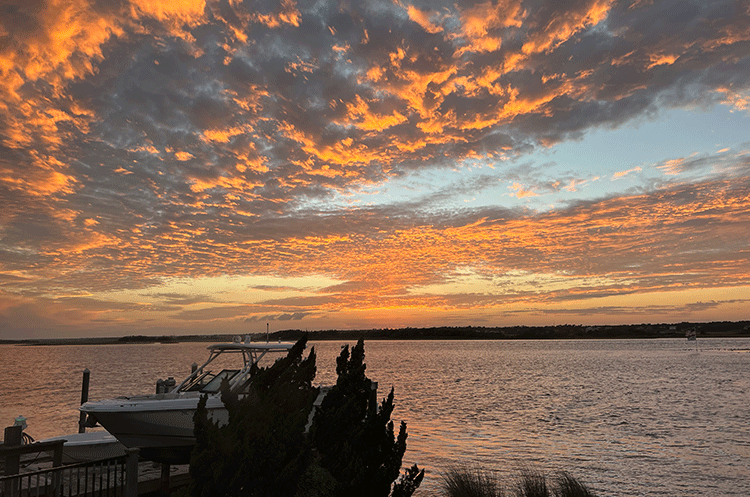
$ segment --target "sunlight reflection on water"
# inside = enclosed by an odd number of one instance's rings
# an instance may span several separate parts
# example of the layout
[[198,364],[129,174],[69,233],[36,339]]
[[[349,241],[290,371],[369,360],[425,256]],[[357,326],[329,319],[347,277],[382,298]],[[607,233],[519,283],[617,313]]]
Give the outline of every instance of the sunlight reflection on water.
[[[527,465],[550,474],[565,469],[603,495],[750,495],[750,432],[748,422],[750,339],[701,339],[698,352],[683,340],[562,341],[366,341],[367,375],[378,383],[381,399],[394,385],[396,404],[393,419],[407,421],[409,436],[404,466],[417,463],[429,472],[418,497],[438,495],[440,472],[455,463],[474,465],[492,471],[504,478],[514,478]],[[7,427],[20,413],[28,418],[28,432],[38,439],[77,431],[82,369],[91,369],[91,400],[153,391],[157,379],[173,376],[179,381],[189,372],[191,362],[201,363],[207,356],[205,343],[178,344],[32,347],[0,346],[0,353],[6,374],[1,378],[0,419]],[[342,343],[316,342],[319,384],[335,382],[335,360]]]

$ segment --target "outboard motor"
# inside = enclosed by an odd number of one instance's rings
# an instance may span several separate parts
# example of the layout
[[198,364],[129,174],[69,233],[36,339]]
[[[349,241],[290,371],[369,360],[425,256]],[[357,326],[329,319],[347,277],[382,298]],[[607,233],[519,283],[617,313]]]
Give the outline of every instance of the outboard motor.
[[163,393],[167,393],[173,389],[176,385],[176,381],[174,377],[170,377],[166,380],[160,379],[156,382],[156,393],[159,394]]

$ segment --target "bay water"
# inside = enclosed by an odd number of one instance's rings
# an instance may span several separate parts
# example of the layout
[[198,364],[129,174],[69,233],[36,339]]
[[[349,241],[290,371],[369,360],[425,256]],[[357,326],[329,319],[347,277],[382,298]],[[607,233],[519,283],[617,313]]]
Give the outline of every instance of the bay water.
[[[714,339],[689,342],[683,339],[620,340],[483,341],[365,341],[367,376],[379,384],[379,398],[385,397],[392,386],[395,390],[394,422],[406,421],[409,435],[404,467],[417,463],[428,472],[417,497],[440,496],[441,473],[454,466],[488,471],[510,486],[523,470],[533,470],[553,477],[560,471],[568,472],[602,496],[750,496],[750,339]],[[38,439],[77,432],[82,372],[86,367],[91,371],[90,400],[154,392],[156,380],[173,376],[179,381],[189,373],[192,362],[200,364],[207,358],[206,343],[32,346],[0,345],[0,423],[8,427],[19,414],[27,417],[27,433]],[[335,360],[345,342],[310,342],[317,354],[317,384],[335,383]]]

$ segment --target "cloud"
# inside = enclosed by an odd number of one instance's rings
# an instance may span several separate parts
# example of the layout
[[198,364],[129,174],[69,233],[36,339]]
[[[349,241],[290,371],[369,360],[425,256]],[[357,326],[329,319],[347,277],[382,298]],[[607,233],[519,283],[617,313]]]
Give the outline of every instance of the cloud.
[[[238,319],[293,319],[357,309],[488,309],[518,305],[536,307],[620,296],[688,289],[750,285],[742,269],[750,257],[743,234],[750,228],[747,205],[750,200],[750,184],[745,180],[676,185],[644,195],[621,196],[579,203],[566,208],[538,214],[491,209],[463,210],[448,218],[438,214],[415,213],[405,206],[360,209],[320,221],[316,212],[275,233],[273,240],[230,246],[211,241],[187,243],[159,276],[155,265],[143,276],[131,271],[133,278],[167,276],[180,267],[187,273],[199,266],[202,274],[225,272],[230,268],[239,273],[327,274],[344,283],[317,289],[314,296],[274,298],[249,304],[237,302],[190,309],[182,307],[207,302],[205,297],[184,298],[181,294],[159,294],[166,306],[148,306],[79,298],[56,299],[56,311],[46,312],[46,320],[74,322],[124,318],[127,313],[170,316],[173,320],[200,323],[234,322]],[[113,272],[99,263],[96,281],[85,281],[74,275],[54,280],[57,287],[84,288],[121,287],[121,272]],[[34,288],[38,281],[16,278],[6,282],[5,289]],[[485,291],[469,292],[449,289],[467,277]],[[90,249],[77,271],[95,271],[86,261],[98,261],[97,249]],[[124,252],[112,262],[113,267],[129,264]],[[7,320],[19,315],[12,306],[0,313]],[[128,283],[135,288],[149,283],[145,280]],[[445,288],[438,294],[427,291],[430,287]],[[379,222],[383,219],[390,219],[387,227]]]
[[[126,172],[142,176],[162,167],[171,169],[174,180],[190,182],[197,193],[212,190],[249,200],[261,210],[264,198],[295,199],[384,179],[408,169],[442,164],[447,156],[457,160],[480,148],[495,154],[536,144],[548,145],[593,126],[617,125],[656,105],[682,105],[686,99],[726,99],[730,91],[712,66],[722,60],[719,72],[728,70],[745,40],[736,29],[746,12],[732,17],[707,8],[681,9],[670,25],[672,46],[708,45],[711,50],[667,57],[662,33],[643,23],[664,5],[626,9],[601,1],[529,9],[517,3],[458,5],[430,13],[408,4],[368,11],[355,5],[336,15],[289,2],[268,11],[247,11],[240,5],[187,2],[158,6],[140,2],[109,10],[85,3],[59,14],[50,4],[34,12],[35,29],[6,28],[13,40],[24,40],[25,50],[37,54],[22,61],[6,50],[6,81],[19,79],[28,106],[17,107],[9,90],[3,102],[9,112],[3,129],[4,143],[19,156],[3,165],[10,174],[21,160],[35,165],[28,180],[13,172],[9,187],[42,194],[68,195],[88,186],[68,160],[86,153],[91,138],[103,146],[87,163],[96,165],[105,153]],[[498,69],[485,51],[509,60],[521,54],[522,65]],[[53,95],[27,83],[44,79],[54,83]],[[82,28],[57,36],[74,19]],[[494,140],[499,132],[507,137],[501,151]],[[689,95],[674,87],[676,74]],[[44,44],[50,38],[61,39],[59,47]],[[746,91],[733,81],[732,95]],[[34,142],[54,144],[35,151]],[[654,65],[655,56],[672,62]],[[397,27],[401,36],[395,38],[389,25]],[[557,70],[541,70],[541,61]],[[26,10],[18,8],[14,15],[20,19]],[[54,57],[42,55],[54,48]]]
[[512,195],[520,199],[521,198],[538,196],[538,194],[531,190],[526,189],[519,183],[515,183],[509,188],[515,191]]
[[690,156],[664,160],[654,166],[668,176],[673,176],[689,174],[693,176],[708,177],[719,175],[727,177],[742,176],[746,174],[750,165],[750,154],[746,151],[734,151],[729,148],[724,148],[713,154],[691,154]]
[[665,174],[670,175],[676,175],[682,172],[683,170],[684,159],[672,159],[666,161],[662,164],[657,166],[657,168],[662,170]]
[[[54,296],[73,289],[92,293],[160,288],[167,279],[247,274],[324,275],[342,283],[295,307],[249,310],[244,304],[182,309],[181,320],[239,319],[257,312],[279,315],[376,306],[449,305],[437,297],[418,294],[424,287],[449,283],[467,266],[490,282],[515,269],[532,273],[613,274],[618,286],[645,291],[677,285],[743,284],[738,235],[745,223],[748,152],[736,143],[719,158],[710,154],[675,154],[647,168],[621,164],[612,180],[638,171],[639,191],[584,197],[581,186],[599,173],[556,171],[554,163],[532,163],[527,156],[596,129],[611,129],[668,111],[725,105],[740,113],[747,109],[750,11],[736,3],[574,1],[570,2],[350,2],[345,5],[287,1],[271,5],[195,0],[163,3],[128,0],[120,2],[15,2],[3,6],[0,27],[0,251],[3,298]],[[470,175],[403,202],[383,195],[374,206],[342,206],[341,198],[369,188],[387,191],[391,181],[411,182],[421,174],[468,169],[476,165],[492,166],[493,174]],[[475,210],[453,208],[453,195],[493,194],[498,183],[512,185],[501,200],[543,198],[564,189],[573,200],[553,213],[530,213],[496,202]],[[199,304],[178,296],[164,297],[164,309]],[[617,252],[623,266],[606,269]],[[478,292],[462,292],[462,298],[481,300]],[[654,167],[662,178],[645,178]]]
[[612,177],[612,180],[616,180],[624,177],[632,173],[636,172],[640,172],[642,170],[639,166],[628,170],[615,172]]
[[309,313],[297,312],[295,313],[283,314],[276,317],[277,320],[282,321],[297,321],[302,319],[309,315]]
[[188,310],[184,310],[174,315],[174,319],[192,321],[211,321],[233,319],[246,315],[250,308],[243,305],[229,305],[227,306],[214,306],[207,308]]
[[434,34],[442,32],[442,28],[431,20],[432,17],[437,17],[439,14],[423,11],[412,5],[405,6],[409,19],[420,25],[420,27],[429,33]]

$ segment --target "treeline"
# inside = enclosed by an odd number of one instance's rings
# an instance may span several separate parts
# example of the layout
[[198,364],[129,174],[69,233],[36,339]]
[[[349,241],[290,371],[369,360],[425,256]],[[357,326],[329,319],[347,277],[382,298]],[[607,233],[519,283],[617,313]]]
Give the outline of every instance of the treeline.
[[[705,323],[695,323],[687,322],[673,323],[621,325],[603,325],[597,326],[564,324],[549,326],[482,327],[472,326],[416,328],[412,327],[353,330],[330,330],[310,331],[298,329],[284,330],[271,333],[250,333],[254,341],[294,341],[307,334],[311,340],[356,340],[360,338],[371,340],[443,340],[460,339],[464,340],[483,339],[601,339],[614,338],[624,339],[667,338],[684,338],[688,330],[695,330],[698,338],[721,337],[750,337],[750,321],[717,321]],[[44,345],[160,343],[199,342],[221,343],[233,341],[234,334],[211,334],[207,335],[135,335],[116,337],[60,339],[0,340],[0,344]]]
[[623,325],[607,325],[595,326],[566,324],[549,326],[480,327],[468,326],[464,327],[394,328],[359,330],[324,330],[320,331],[290,330],[279,331],[271,334],[269,339],[273,341],[280,340],[295,340],[307,332],[310,340],[348,340],[365,337],[369,340],[399,340],[500,339],[540,339],[633,338],[684,338],[688,330],[694,329],[699,337],[735,337],[750,336],[750,321],[697,323],[684,322],[678,323]]

